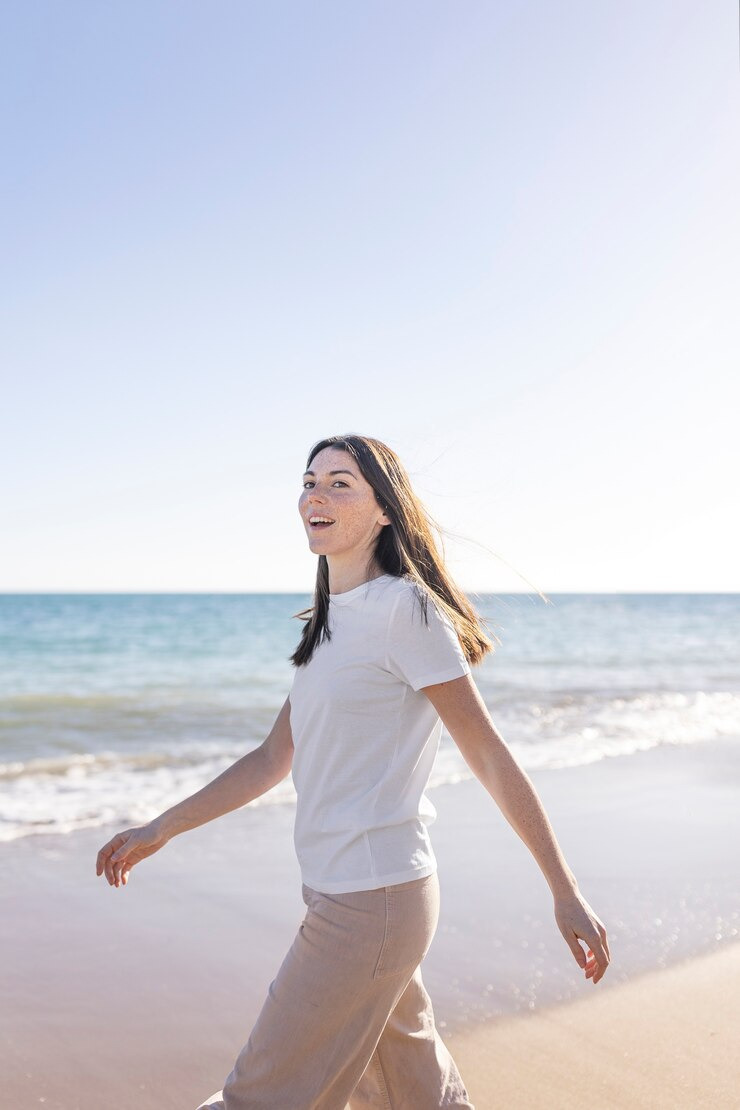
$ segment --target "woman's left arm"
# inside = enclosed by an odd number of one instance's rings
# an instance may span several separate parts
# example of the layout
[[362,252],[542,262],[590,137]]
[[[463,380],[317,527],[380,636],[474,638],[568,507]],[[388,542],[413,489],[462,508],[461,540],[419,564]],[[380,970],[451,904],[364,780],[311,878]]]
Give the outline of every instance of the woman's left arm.
[[[578,964],[595,983],[602,978],[610,959],[606,928],[580,893],[575,876],[565,860],[545,811],[530,778],[517,762],[495,727],[472,676],[468,674],[456,679],[424,687],[423,691],[432,703],[470,768],[497,804],[507,820],[530,850],[546,879],[553,895],[556,921]],[[577,939],[583,939],[589,947],[587,959]]]

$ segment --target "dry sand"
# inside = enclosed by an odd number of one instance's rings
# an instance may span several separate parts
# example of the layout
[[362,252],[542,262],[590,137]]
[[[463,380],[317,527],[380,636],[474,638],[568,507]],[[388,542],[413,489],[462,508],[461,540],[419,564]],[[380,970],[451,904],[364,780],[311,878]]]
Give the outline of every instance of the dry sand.
[[710,1110],[738,1110],[740,1097],[740,943],[730,943],[720,950],[659,971],[644,973],[636,979],[600,993],[604,981],[592,987],[588,997],[528,1015],[505,1019],[444,1038],[460,1069],[477,1110]]

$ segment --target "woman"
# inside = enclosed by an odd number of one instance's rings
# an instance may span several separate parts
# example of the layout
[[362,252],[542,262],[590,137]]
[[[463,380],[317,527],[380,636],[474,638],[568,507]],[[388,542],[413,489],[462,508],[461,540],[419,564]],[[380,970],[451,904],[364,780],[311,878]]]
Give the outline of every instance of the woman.
[[114,886],[126,885],[131,868],[176,835],[251,802],[292,772],[297,795],[294,841],[301,868],[306,915],[269,991],[256,1023],[222,1088],[198,1110],[336,1110],[473,1108],[458,1070],[438,1032],[419,966],[435,935],[439,911],[437,867],[427,829],[437,813],[424,793],[444,723],[466,761],[532,853],[551,888],[557,925],[588,980],[599,982],[610,960],[605,927],[579,892],[535,790],[494,727],[470,671],[493,647],[465,596],[452,582],[436,549],[428,518],[396,453],[377,439],[350,434],[323,439],[312,448],[298,506],[312,551],[319,555],[314,606],[298,615],[307,619],[292,661],[296,668],[291,689],[266,740],[202,789],[147,824],[118,833],[98,852],[97,869]]

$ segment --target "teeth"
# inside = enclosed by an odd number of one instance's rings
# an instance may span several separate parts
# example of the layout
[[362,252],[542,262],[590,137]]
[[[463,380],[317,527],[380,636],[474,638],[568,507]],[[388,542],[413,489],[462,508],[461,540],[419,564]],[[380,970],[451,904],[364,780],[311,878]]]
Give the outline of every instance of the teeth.
[[314,516],[310,518],[310,523],[322,522],[331,523],[335,522],[327,518]]

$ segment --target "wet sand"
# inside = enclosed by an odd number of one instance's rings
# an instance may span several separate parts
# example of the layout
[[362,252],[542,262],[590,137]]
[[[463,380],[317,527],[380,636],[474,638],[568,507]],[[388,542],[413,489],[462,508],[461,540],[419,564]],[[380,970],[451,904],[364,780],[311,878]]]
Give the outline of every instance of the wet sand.
[[[737,881],[739,853],[740,742],[727,740],[684,748],[664,748],[570,770],[531,774],[582,892],[607,925],[613,962],[599,985],[586,981],[555,925],[549,889],[534,860],[476,780],[429,791],[440,816],[431,831],[439,865],[442,905],[438,932],[422,967],[440,1029],[459,1065],[478,1110],[500,1107],[727,1107],[740,1105],[740,1073],[731,1050],[740,1035],[740,892]],[[4,1087],[2,1106],[67,1110],[189,1110],[222,1084],[259,1011],[262,1000],[305,911],[292,841],[292,809],[276,806],[249,807],[180,837],[134,870],[127,888],[114,889],[95,875],[95,854],[114,829],[88,829],[64,836],[35,836],[0,845],[0,993],[0,1070]]]

